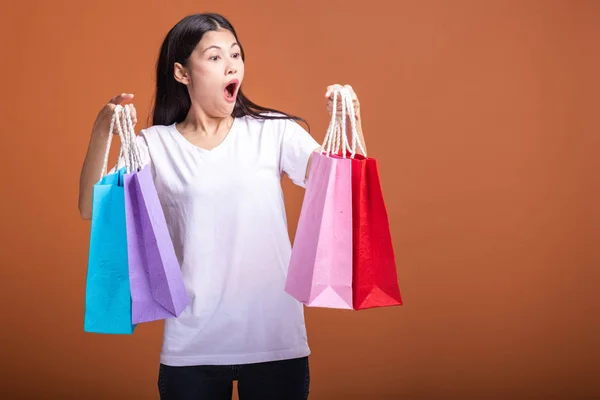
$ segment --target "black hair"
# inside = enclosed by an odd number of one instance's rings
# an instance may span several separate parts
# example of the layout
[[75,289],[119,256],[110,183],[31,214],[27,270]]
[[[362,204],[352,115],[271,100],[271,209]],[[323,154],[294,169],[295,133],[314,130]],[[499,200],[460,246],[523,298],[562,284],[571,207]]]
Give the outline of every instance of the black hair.
[[[185,66],[191,54],[206,32],[224,29],[231,32],[239,45],[242,58],[245,62],[245,54],[243,48],[231,23],[224,16],[214,13],[201,13],[187,16],[178,22],[167,34],[162,44],[156,68],[156,89],[152,114],[153,118],[152,125],[168,125],[181,122],[185,119],[191,106],[191,101],[187,87],[174,79],[174,64],[178,62]],[[260,106],[248,99],[240,86],[237,96],[232,116],[237,117],[249,116],[259,119],[292,119],[296,121],[301,121],[308,125],[303,118],[288,114],[275,109]]]

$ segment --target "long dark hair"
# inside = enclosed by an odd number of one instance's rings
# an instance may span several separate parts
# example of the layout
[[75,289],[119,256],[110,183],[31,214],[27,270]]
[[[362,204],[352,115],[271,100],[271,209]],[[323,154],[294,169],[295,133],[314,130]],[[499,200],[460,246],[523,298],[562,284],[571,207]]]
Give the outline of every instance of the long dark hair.
[[[185,120],[191,106],[191,101],[187,87],[174,79],[174,66],[176,62],[186,65],[189,57],[205,33],[209,31],[215,31],[221,29],[229,30],[234,36],[240,47],[242,58],[245,62],[245,54],[243,48],[231,23],[223,16],[213,13],[192,14],[179,21],[167,34],[162,44],[156,70],[156,90],[153,111],[153,125],[168,125]],[[232,116],[237,117],[249,116],[259,119],[291,119],[303,122],[308,125],[304,119],[278,110],[257,105],[246,97],[240,86]],[[266,115],[262,113],[274,113],[280,115]]]

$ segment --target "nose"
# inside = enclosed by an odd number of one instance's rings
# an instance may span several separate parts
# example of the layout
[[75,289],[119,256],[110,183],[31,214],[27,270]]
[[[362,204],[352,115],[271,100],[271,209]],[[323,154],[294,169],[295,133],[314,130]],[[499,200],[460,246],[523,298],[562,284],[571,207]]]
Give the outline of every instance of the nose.
[[226,70],[226,74],[229,75],[233,75],[237,73],[237,69],[233,63],[229,63]]

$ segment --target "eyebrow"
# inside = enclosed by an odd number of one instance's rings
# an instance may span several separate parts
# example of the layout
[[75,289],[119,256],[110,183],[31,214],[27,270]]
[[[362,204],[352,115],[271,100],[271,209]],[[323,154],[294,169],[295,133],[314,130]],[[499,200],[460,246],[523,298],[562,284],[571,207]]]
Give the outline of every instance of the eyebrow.
[[[207,48],[203,51],[203,54],[207,51],[211,49],[215,49],[222,50],[221,47],[217,46],[218,45],[214,45]],[[236,45],[238,46],[240,45],[236,42],[234,42],[233,44],[232,42],[231,48],[235,47]]]

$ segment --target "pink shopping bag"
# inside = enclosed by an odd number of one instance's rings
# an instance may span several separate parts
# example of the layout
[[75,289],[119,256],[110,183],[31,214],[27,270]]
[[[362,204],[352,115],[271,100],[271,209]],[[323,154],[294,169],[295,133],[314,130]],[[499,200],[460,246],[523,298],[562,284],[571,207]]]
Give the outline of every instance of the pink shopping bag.
[[311,166],[291,256],[285,287],[286,292],[307,306],[344,309],[353,309],[352,289],[352,163],[350,159],[336,155],[342,144],[342,151],[347,144],[345,130],[341,125],[345,118],[344,112],[340,122],[334,112],[320,152],[312,154]]
[[308,306],[332,308],[352,309],[352,211],[351,160],[315,153],[312,157],[312,162],[291,256],[285,290],[298,300]]

